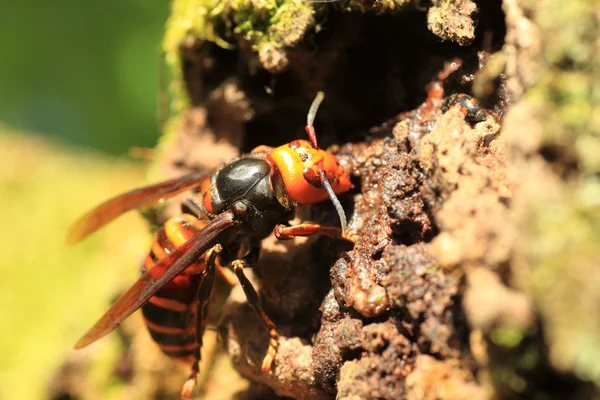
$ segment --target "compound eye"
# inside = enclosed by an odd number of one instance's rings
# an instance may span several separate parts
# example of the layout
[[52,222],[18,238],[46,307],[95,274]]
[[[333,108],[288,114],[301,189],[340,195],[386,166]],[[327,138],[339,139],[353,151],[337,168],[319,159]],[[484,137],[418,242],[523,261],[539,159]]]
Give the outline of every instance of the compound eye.
[[231,208],[232,212],[236,215],[243,215],[247,214],[247,206],[244,202],[238,201],[236,201],[232,206]]

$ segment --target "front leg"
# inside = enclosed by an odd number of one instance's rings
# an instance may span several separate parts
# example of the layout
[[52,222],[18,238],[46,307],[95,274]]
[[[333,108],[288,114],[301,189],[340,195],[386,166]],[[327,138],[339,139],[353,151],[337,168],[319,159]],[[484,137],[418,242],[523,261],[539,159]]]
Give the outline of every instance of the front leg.
[[352,231],[342,231],[342,229],[338,227],[328,226],[321,226],[320,224],[312,223],[304,223],[299,225],[289,226],[280,224],[275,227],[274,232],[275,237],[280,240],[289,240],[299,236],[304,237],[315,235],[324,235],[335,238],[341,238],[354,243],[358,239],[358,235]]

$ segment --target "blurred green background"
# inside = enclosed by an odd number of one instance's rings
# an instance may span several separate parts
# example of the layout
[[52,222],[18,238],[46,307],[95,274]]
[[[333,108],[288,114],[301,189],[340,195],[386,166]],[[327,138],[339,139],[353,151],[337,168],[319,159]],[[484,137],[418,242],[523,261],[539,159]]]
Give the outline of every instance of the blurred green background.
[[0,37],[0,120],[13,126],[57,138],[62,141],[90,147],[113,154],[125,153],[130,146],[153,146],[157,137],[157,97],[162,73],[160,44],[169,8],[169,0],[114,0],[92,1],[57,0],[53,1],[3,1],[0,9],[0,25],[3,33]]
[[[0,170],[0,209],[3,213],[0,228],[0,303],[0,399],[47,399],[60,392],[61,381],[56,379],[58,370],[66,359],[115,359],[119,341],[111,336],[82,352],[73,352],[72,345],[106,309],[111,297],[135,280],[138,261],[148,247],[148,234],[142,221],[134,212],[76,246],[69,249],[64,243],[66,229],[81,213],[109,197],[144,183],[144,161],[128,159],[127,152],[131,146],[153,147],[159,135],[157,98],[164,91],[161,42],[170,5],[167,0],[114,0],[92,1],[58,0],[54,1],[4,1],[0,7]],[[78,382],[85,398],[126,398],[115,383],[107,363],[90,362],[86,382]]]

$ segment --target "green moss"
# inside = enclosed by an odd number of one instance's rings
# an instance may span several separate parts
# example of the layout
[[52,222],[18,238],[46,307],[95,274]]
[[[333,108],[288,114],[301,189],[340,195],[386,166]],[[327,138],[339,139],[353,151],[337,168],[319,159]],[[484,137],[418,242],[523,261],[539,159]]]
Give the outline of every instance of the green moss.
[[553,364],[562,369],[571,369],[581,377],[592,378],[600,384],[600,371],[596,368],[600,353],[600,322],[598,318],[600,299],[600,276],[599,272],[600,248],[600,220],[597,207],[589,208],[580,201],[590,196],[583,193],[589,191],[593,193],[598,190],[598,182],[576,184],[560,187],[558,194],[545,199],[540,198],[529,216],[531,224],[532,247],[529,253],[529,259],[532,266],[531,274],[527,284],[533,295],[543,316],[543,321],[550,344],[550,357]]
[[432,33],[445,40],[455,41],[461,45],[469,45],[474,38],[475,30],[474,22],[471,15],[477,12],[477,7],[475,3],[469,0],[438,0],[433,2],[433,6],[429,9],[427,18],[428,28]]
[[584,173],[593,173],[598,172],[597,166],[586,153],[586,149],[574,144],[584,136],[589,138],[583,141],[592,144],[600,137],[600,119],[597,114],[600,109],[600,44],[597,40],[599,33],[597,21],[597,12],[598,2],[581,0],[568,2],[553,1],[542,7],[537,6],[538,3],[526,2],[525,6],[531,9],[534,22],[538,25],[542,38],[552,38],[544,41],[541,57],[543,65],[539,80],[530,95],[538,100],[538,108],[544,115],[544,140],[548,143],[565,145],[574,150],[591,170],[585,169]]
[[515,347],[519,345],[523,339],[525,335],[523,329],[511,327],[499,327],[493,330],[490,334],[490,338],[492,342],[499,346],[508,347]]
[[[291,1],[277,0],[230,0],[226,1],[204,0],[174,0],[163,45],[166,53],[167,62],[175,71],[179,71],[179,47],[188,36],[213,43],[226,49],[232,49],[244,42],[252,48],[257,54],[266,49],[284,49],[295,45],[303,36],[309,27],[314,24],[313,15],[314,11],[311,3],[298,0]],[[281,65],[269,65],[267,61],[263,61],[264,67],[268,69],[286,67]]]
[[295,44],[303,34],[308,22],[312,20],[313,9],[311,3],[302,1],[264,0],[230,0],[226,1],[204,0],[174,0],[171,15],[169,20],[164,42],[164,46],[169,61],[175,61],[177,49],[187,35],[192,35],[197,38],[214,43],[226,49],[233,49],[238,38],[256,45],[267,41],[277,45],[286,46]]

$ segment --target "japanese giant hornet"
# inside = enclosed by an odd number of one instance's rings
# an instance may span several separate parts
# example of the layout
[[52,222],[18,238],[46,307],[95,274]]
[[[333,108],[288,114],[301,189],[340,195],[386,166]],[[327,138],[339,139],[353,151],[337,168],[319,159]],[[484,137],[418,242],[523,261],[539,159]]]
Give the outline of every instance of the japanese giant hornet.
[[[191,363],[191,373],[182,390],[182,398],[190,398],[199,372],[200,351],[205,323],[206,309],[216,269],[226,277],[230,267],[242,286],[250,306],[254,309],[269,332],[270,342],[261,366],[264,373],[269,372],[278,347],[278,334],[275,325],[259,306],[257,293],[242,270],[257,263],[262,240],[272,232],[281,240],[302,236],[321,234],[337,237],[351,237],[345,230],[346,218],[336,195],[348,191],[352,186],[348,174],[341,168],[334,154],[318,148],[313,124],[317,109],[324,96],[320,91],[308,112],[306,131],[311,141],[297,140],[276,148],[261,146],[219,168],[203,172],[193,172],[182,177],[130,191],[106,201],[80,218],[71,228],[68,234],[68,243],[76,243],[127,211],[152,205],[160,200],[194,189],[199,190],[200,202],[189,198],[184,202],[188,212],[167,220],[155,235],[150,252],[145,260],[139,280],[122,295],[103,316],[75,345],[77,349],[87,346],[115,329],[136,310],[141,307],[147,327],[153,339],[166,355]],[[314,204],[330,198],[341,218],[341,228],[308,223],[288,226],[297,205]]]

